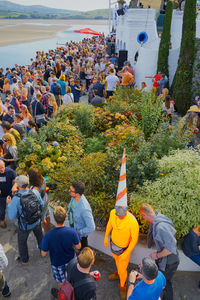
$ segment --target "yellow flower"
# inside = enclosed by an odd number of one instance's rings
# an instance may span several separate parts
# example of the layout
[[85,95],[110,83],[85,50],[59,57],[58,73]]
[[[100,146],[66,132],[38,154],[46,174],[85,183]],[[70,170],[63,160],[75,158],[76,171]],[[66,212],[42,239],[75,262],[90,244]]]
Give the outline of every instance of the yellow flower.
[[40,151],[41,150],[41,146],[36,144],[36,145],[33,146],[33,150],[36,151]]
[[162,176],[165,174],[161,173],[159,174]]
[[121,117],[121,114],[117,113],[115,114],[115,118],[117,118],[117,119]]
[[47,152],[51,152],[53,148],[52,146],[48,145],[47,148]]
[[19,164],[19,168],[22,169],[24,169],[26,165],[25,166],[25,162],[24,164],[23,162]]

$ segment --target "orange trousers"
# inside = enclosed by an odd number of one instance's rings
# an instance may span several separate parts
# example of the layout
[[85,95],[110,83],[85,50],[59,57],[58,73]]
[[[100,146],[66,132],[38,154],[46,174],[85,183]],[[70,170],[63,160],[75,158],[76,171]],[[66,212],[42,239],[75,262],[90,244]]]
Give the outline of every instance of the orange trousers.
[[112,252],[113,257],[114,257],[118,273],[120,280],[120,287],[124,287],[125,285],[125,284],[127,277],[127,269],[130,259],[131,254],[129,254],[126,258],[126,259],[119,258],[122,256],[118,256],[113,253]]

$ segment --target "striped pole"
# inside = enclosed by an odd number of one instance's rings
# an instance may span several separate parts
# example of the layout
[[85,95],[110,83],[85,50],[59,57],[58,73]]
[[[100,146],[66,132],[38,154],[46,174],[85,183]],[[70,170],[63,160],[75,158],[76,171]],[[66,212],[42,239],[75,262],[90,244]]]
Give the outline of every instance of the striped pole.
[[127,193],[126,176],[126,151],[124,147],[124,149],[122,159],[120,174],[118,186],[116,202],[115,204],[116,206],[120,206],[127,207]]

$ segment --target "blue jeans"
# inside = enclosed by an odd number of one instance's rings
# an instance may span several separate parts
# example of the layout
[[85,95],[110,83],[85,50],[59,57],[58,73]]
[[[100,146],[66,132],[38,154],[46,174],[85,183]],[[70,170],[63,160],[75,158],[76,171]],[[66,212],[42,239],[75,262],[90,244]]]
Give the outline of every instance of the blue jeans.
[[194,256],[190,256],[189,258],[198,265],[200,266],[200,255],[192,255]]

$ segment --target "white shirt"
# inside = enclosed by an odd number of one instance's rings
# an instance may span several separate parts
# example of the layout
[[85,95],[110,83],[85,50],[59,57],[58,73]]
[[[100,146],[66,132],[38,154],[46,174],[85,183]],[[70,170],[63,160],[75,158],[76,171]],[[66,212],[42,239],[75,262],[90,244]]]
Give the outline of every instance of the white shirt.
[[113,75],[108,75],[105,80],[107,83],[107,91],[114,91],[116,89],[116,85],[119,80],[119,78],[117,76]]
[[165,103],[165,101],[163,104],[162,111],[166,111],[168,115],[169,114],[173,114],[174,112],[174,106],[170,101],[170,108],[168,109],[166,108]]
[[69,94],[65,94],[63,100],[63,105],[65,103],[74,102],[74,95],[71,93],[67,93]]

